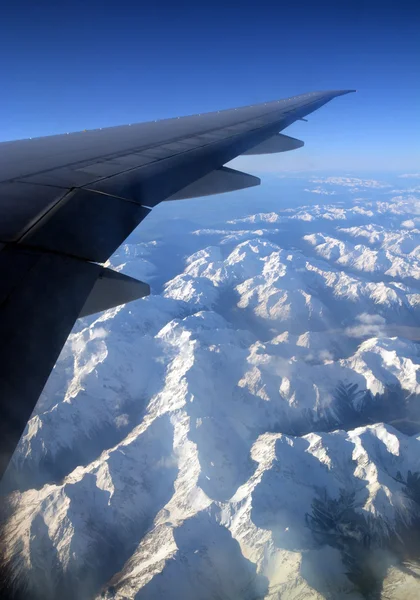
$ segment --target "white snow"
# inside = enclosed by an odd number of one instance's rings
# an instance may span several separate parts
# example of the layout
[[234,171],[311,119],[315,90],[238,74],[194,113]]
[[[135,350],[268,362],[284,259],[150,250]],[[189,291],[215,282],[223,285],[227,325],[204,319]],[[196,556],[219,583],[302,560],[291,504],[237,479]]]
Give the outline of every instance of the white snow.
[[[354,200],[349,204],[306,205],[275,211],[261,205],[253,215],[243,211],[208,228],[198,222],[186,229],[183,264],[158,284],[161,266],[171,262],[180,243],[175,234],[166,241],[128,242],[110,260],[114,268],[151,282],[154,295],[76,324],[15,453],[9,477],[15,477],[16,490],[9,494],[10,512],[3,529],[4,559],[31,599],[72,598],[208,600],[220,598],[305,600],[342,597],[361,600],[361,591],[350,577],[339,540],[354,540],[363,547],[366,526],[377,543],[375,553],[401,524],[412,525],[417,513],[401,478],[420,471],[420,436],[407,436],[388,424],[366,420],[359,428],[342,422],[339,430],[340,394],[349,389],[349,409],[360,415],[367,409],[389,411],[389,390],[400,390],[391,397],[396,410],[420,394],[419,308],[420,234],[417,228],[420,201],[406,195],[388,200]],[[384,194],[391,186],[375,179],[345,177],[311,178],[319,187],[305,190],[321,195],[337,195],[335,187]],[[339,519],[321,544],[309,525],[317,501]],[[412,589],[417,586],[389,556],[390,567],[383,590]],[[344,507],[357,517],[353,529],[337,516]]]
[[338,231],[353,237],[367,238],[370,244],[381,244],[379,249],[374,249],[363,244],[354,244],[323,234],[312,234],[304,236],[305,240],[315,247],[317,254],[326,259],[356,271],[371,272],[377,272],[401,279],[409,278],[420,279],[420,235],[415,231],[395,233],[391,233],[360,227],[355,227],[347,229],[341,227]]

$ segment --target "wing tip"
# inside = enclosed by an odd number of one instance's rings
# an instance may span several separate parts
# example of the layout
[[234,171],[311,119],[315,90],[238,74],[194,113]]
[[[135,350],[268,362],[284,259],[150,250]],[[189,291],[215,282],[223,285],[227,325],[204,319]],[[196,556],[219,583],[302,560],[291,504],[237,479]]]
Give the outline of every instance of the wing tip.
[[350,93],[354,93],[358,91],[355,89],[349,89],[347,90],[338,90],[337,92],[333,92],[337,95],[345,95]]

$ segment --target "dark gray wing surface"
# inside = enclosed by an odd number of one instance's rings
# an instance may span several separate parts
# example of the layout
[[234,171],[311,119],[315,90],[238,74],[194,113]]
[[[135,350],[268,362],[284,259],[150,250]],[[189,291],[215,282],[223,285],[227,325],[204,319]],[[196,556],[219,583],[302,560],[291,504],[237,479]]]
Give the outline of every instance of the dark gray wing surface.
[[223,166],[240,154],[256,154],[285,151],[300,147],[304,143],[279,133],[293,122],[304,117],[347,90],[311,93],[263,104],[172,119],[4,143],[0,146],[0,477],[6,467],[60,351],[77,317],[147,295],[149,286],[101,266],[158,202],[213,194],[258,185],[259,179]]

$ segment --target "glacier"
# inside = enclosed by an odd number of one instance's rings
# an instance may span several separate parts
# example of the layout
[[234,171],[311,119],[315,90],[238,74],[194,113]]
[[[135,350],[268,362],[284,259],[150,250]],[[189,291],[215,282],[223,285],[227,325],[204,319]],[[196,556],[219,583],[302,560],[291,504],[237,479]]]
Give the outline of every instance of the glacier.
[[[416,228],[420,199],[410,192],[389,199],[391,184],[348,176],[302,179],[302,187],[319,196],[325,188],[338,202],[312,204],[250,212],[248,204],[225,206],[210,219],[195,206],[175,223],[159,213],[114,254],[109,264],[115,269],[152,283],[152,296],[78,321],[68,340],[23,435],[4,480],[0,554],[3,579],[11,597],[81,599],[233,599],[410,598],[420,594],[420,548],[409,540],[420,530],[420,342],[419,232]],[[375,195],[361,201],[353,192]],[[351,196],[343,205],[340,187]]]

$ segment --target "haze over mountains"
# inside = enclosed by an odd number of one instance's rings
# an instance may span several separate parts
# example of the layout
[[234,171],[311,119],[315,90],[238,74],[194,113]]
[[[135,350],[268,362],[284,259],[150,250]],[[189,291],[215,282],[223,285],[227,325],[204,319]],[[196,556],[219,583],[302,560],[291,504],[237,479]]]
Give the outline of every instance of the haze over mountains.
[[404,174],[390,182],[377,178],[299,174],[275,184],[276,198],[260,191],[161,206],[111,259],[113,267],[151,283],[152,296],[77,322],[23,436],[4,483],[9,502],[2,534],[2,561],[8,582],[33,598],[206,599],[418,598],[420,591],[420,552],[415,533],[420,533],[420,187],[417,174]]

